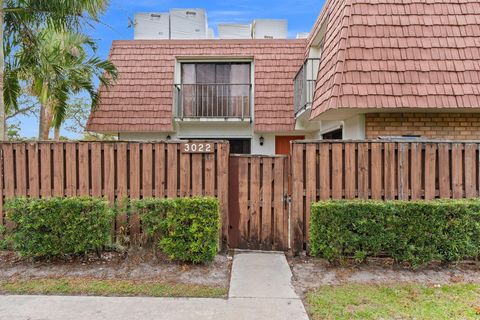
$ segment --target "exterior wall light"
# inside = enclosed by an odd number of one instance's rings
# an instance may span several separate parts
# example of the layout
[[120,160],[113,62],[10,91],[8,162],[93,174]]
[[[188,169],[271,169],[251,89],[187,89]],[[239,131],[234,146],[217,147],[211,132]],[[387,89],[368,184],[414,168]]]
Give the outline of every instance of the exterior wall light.
[[166,140],[171,140],[171,136],[169,135],[167,135]]
[[263,146],[264,144],[264,137],[262,136],[259,138],[260,146]]

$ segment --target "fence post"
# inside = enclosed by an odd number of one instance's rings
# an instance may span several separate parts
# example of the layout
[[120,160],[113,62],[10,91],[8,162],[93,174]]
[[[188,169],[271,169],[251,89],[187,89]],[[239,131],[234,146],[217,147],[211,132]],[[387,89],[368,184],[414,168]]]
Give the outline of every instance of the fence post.
[[228,232],[229,228],[228,207],[228,192],[229,188],[228,181],[229,174],[228,170],[229,166],[229,143],[218,143],[217,146],[217,182],[217,195],[219,202],[220,207],[221,227],[221,239],[220,243],[222,250],[226,250],[228,247]]
[[291,244],[291,248],[294,254],[297,254],[303,251],[304,241],[304,231],[306,227],[304,219],[304,169],[303,171],[304,163],[303,154],[304,144],[291,142],[291,155],[292,193],[292,201],[291,206],[292,210],[291,215],[291,226],[290,230],[292,243]]

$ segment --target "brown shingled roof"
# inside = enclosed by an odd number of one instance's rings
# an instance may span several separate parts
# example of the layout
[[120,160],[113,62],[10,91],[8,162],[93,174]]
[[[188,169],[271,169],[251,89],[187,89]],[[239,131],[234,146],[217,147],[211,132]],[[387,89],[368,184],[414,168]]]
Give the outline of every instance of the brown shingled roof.
[[253,57],[255,68],[255,80],[254,129],[262,132],[285,131],[294,131],[293,98],[293,79],[303,61],[306,40],[132,40],[128,41],[113,41],[109,59],[118,67],[120,80],[109,90],[100,89],[101,100],[100,105],[90,116],[87,127],[88,131],[105,132],[169,132],[173,130],[172,123],[173,90],[175,61],[176,57]]
[[328,23],[311,116],[312,119],[329,110],[343,108],[480,108],[480,2],[476,0],[328,0],[323,11],[314,28],[310,42],[323,23]]

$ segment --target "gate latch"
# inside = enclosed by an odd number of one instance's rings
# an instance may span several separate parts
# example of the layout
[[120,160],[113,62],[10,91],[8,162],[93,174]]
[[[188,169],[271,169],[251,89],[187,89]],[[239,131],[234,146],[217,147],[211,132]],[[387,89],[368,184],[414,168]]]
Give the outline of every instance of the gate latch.
[[291,203],[292,200],[290,195],[286,194],[284,194],[283,197],[284,205],[286,206],[290,203]]

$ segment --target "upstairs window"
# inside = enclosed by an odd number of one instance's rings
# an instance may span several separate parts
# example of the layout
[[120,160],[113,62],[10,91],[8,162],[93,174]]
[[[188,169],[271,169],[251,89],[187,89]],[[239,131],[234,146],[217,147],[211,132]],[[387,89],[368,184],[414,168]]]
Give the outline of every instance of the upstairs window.
[[214,117],[227,118],[231,117],[238,118],[249,118],[251,112],[250,108],[251,92],[251,63],[181,63],[181,83],[177,88],[180,92],[180,99],[181,103],[179,115],[186,118],[197,118]]
[[250,63],[182,63],[182,84],[226,84],[245,85],[251,83],[251,78]]

